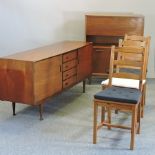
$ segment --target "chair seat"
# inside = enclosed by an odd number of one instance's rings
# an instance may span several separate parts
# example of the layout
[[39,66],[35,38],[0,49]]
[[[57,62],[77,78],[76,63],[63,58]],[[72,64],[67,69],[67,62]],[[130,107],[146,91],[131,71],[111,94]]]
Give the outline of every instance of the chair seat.
[[[118,78],[112,78],[112,84],[113,86],[128,87],[132,88],[139,89],[139,80],[130,79]],[[102,81],[101,84],[102,85],[108,85],[109,81],[109,79],[105,79],[107,80]],[[146,82],[146,80],[143,80],[143,84],[147,83]]]
[[140,100],[141,96],[141,94],[140,90],[131,88],[119,87],[113,86],[108,88],[107,88],[100,92],[94,95],[95,100],[96,99],[110,101],[125,103],[137,104]]

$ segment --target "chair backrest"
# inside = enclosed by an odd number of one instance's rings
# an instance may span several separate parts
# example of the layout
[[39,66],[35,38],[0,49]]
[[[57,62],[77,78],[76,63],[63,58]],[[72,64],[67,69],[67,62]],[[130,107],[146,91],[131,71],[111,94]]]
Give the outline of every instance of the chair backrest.
[[[132,35],[128,35],[126,34],[124,38],[124,40],[120,40],[119,43],[119,47],[125,46],[132,47],[144,47],[145,49],[146,54],[145,59],[145,64],[144,69],[145,71],[143,76],[146,78],[147,71],[148,61],[149,53],[150,43],[151,37],[149,36],[146,37],[142,36]],[[136,58],[132,58],[135,59],[139,59],[138,57],[134,57]]]
[[[112,84],[112,78],[121,78],[132,79],[139,80],[139,87],[141,90],[142,86],[142,82],[144,73],[145,55],[146,56],[145,48],[141,47],[121,47],[115,48],[115,46],[112,46],[111,51],[110,67],[109,76],[109,86],[113,85]],[[128,56],[129,54],[133,56],[132,57],[139,55],[139,60],[133,59],[128,59]],[[117,55],[123,55],[123,59],[117,59],[119,58],[115,56]],[[129,72],[130,69],[135,70],[137,71],[135,72]],[[119,70],[115,69],[118,67],[116,66],[119,66]]]
[[124,39],[125,40],[139,41],[144,41],[145,39],[145,37],[143,36],[133,35],[129,35],[125,34]]

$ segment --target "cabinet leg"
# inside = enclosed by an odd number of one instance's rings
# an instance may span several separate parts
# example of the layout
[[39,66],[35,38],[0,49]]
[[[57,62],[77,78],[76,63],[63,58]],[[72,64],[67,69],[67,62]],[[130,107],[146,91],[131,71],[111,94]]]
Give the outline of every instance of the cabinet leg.
[[83,93],[85,93],[85,88],[86,82],[87,81],[83,80]]
[[91,85],[92,81],[92,77],[89,77],[88,80],[88,84]]
[[13,116],[15,116],[16,115],[15,110],[16,103],[14,102],[12,102],[12,104]]
[[39,108],[40,120],[43,120],[43,104],[41,104],[40,103]]
[[116,109],[115,112],[115,114],[118,114],[119,110],[120,109]]

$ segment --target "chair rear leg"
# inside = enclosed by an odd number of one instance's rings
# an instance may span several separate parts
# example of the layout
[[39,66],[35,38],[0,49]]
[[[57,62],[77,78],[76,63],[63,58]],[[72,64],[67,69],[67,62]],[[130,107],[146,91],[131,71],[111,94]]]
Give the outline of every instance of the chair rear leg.
[[133,150],[134,148],[135,135],[136,131],[136,119],[137,121],[136,116],[136,106],[135,106],[132,111],[132,115],[131,128],[131,136],[130,145],[130,149]]
[[93,128],[93,144],[96,144],[97,138],[97,120],[98,110],[98,106],[94,101],[94,115]]

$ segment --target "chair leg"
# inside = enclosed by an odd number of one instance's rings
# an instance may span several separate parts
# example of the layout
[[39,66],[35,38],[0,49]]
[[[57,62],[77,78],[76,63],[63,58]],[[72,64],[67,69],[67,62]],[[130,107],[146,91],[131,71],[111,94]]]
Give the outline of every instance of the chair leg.
[[143,87],[144,99],[144,107],[146,103],[146,101],[145,103],[146,93],[146,82]]
[[12,102],[12,104],[13,116],[15,116],[16,115],[15,110],[16,103],[14,102]]
[[[108,110],[108,123],[111,124],[111,109],[110,108],[106,109]],[[111,128],[110,124],[108,127],[109,131]]]
[[138,123],[137,134],[140,134],[140,130],[141,120],[141,105],[139,103],[138,108],[137,121]]
[[43,112],[43,104],[41,104],[40,103],[39,108],[40,120],[43,120],[43,114],[42,116]]
[[90,76],[88,79],[88,84],[91,85],[92,81],[92,77]]
[[115,114],[118,114],[119,110],[117,108],[115,111]]
[[144,111],[145,103],[146,89],[146,84],[144,84],[143,87],[142,97],[141,110],[141,118],[145,117],[144,116]]
[[105,107],[101,107],[101,123],[105,121],[105,116],[106,108]]
[[97,120],[98,110],[98,106],[94,101],[94,119],[93,124],[94,122],[93,127],[93,144],[96,144],[97,138]]
[[136,106],[135,106],[132,111],[132,116],[131,129],[131,135],[130,148],[132,151],[134,149],[134,145],[135,135],[136,131],[135,133],[136,123],[136,119],[137,121],[136,116]]

